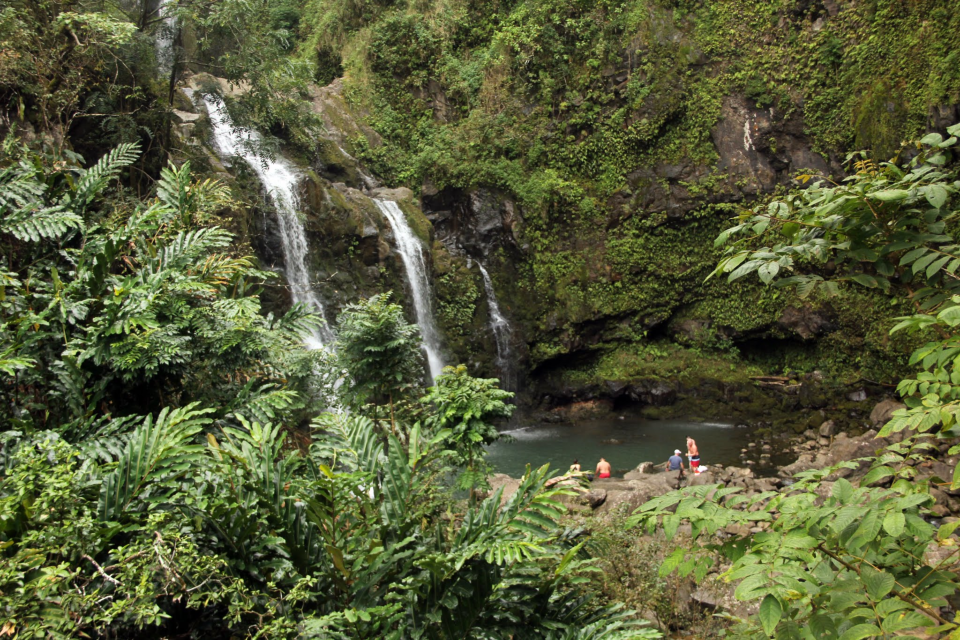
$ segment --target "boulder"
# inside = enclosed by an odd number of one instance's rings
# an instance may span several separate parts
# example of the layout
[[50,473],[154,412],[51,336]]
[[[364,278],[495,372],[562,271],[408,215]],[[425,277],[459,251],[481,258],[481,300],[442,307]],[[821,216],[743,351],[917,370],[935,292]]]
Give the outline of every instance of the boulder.
[[596,509],[602,505],[607,499],[607,491],[603,489],[592,489],[584,493],[580,496],[582,502],[584,502],[593,509]]
[[623,476],[627,480],[642,480],[645,475],[655,473],[657,470],[653,462],[646,461],[639,464],[634,470],[628,472]]
[[809,304],[802,307],[788,306],[783,312],[777,323],[782,327],[795,333],[804,340],[810,339],[835,329],[835,325],[827,315],[823,312],[816,310]]
[[867,392],[863,389],[859,389],[847,394],[847,398],[852,402],[864,402],[867,398]]
[[819,428],[819,435],[822,437],[826,437],[828,438],[836,434],[836,424],[833,420],[829,420],[822,423]]
[[699,474],[687,473],[687,486],[699,486],[717,484],[719,480],[709,471],[705,471]]
[[870,421],[873,427],[879,429],[889,421],[895,411],[907,407],[903,403],[890,399],[886,399],[876,404],[869,416]]
[[511,477],[505,474],[494,474],[490,479],[491,491],[492,493],[503,486],[503,492],[501,502],[503,505],[516,491],[520,484],[520,480]]
[[645,474],[642,479],[619,483],[621,486],[607,484],[603,485],[607,495],[605,502],[597,508],[597,512],[601,513],[621,508],[630,514],[640,506],[652,498],[668,493],[676,488],[676,480],[666,473]]

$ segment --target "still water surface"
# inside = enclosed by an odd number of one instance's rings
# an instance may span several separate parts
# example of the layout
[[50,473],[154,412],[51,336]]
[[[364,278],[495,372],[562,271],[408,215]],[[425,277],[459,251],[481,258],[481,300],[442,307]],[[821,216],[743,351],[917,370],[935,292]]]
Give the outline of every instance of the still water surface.
[[620,476],[646,460],[662,465],[676,448],[681,450],[686,464],[686,436],[694,437],[698,445],[703,465],[719,464],[741,466],[740,453],[750,439],[751,430],[735,427],[732,423],[714,422],[695,422],[691,420],[647,420],[627,414],[622,420],[618,418],[583,421],[572,424],[535,424],[504,432],[516,439],[512,442],[497,442],[489,447],[487,459],[495,467],[496,472],[521,477],[528,463],[534,467],[549,463],[552,469],[566,469],[578,458],[584,471],[592,471],[602,455],[611,463],[615,476]]

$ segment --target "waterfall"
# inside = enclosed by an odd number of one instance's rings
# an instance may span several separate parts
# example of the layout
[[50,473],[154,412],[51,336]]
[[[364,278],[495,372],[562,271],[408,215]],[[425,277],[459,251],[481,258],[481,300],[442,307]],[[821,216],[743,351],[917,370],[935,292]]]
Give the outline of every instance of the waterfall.
[[443,362],[440,355],[439,334],[434,321],[431,298],[432,294],[429,281],[425,253],[419,239],[415,236],[406,219],[396,202],[392,201],[373,200],[391,225],[412,293],[414,306],[428,362],[431,379],[435,379],[442,372]]
[[172,72],[174,61],[174,53],[173,49],[177,26],[177,20],[175,16],[170,14],[167,9],[170,0],[160,0],[158,5],[157,12],[161,22],[157,29],[155,40],[156,56],[161,74],[168,75]]
[[[297,186],[300,180],[300,173],[290,162],[281,157],[271,160],[257,156],[253,151],[260,139],[257,132],[235,128],[224,105],[207,94],[203,98],[212,124],[214,141],[222,156],[238,157],[245,161],[258,176],[277,210],[285,268],[285,273],[293,301],[313,308],[326,321],[324,306],[312,286],[307,266],[308,244],[304,228],[297,211]],[[305,343],[313,350],[333,343],[335,337],[327,325],[323,324]]]
[[508,321],[501,311],[496,296],[490,276],[483,264],[478,261],[478,265],[482,275],[490,316],[490,327],[495,339],[497,351],[496,365],[502,378],[501,383],[502,388],[508,389],[512,383],[512,361],[510,357],[510,351],[511,329]]

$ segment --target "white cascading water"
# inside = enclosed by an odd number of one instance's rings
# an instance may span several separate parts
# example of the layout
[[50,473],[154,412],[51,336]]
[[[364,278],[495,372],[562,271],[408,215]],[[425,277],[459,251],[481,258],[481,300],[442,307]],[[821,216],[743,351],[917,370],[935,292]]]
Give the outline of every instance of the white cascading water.
[[495,339],[497,350],[497,358],[496,362],[501,378],[501,387],[508,388],[512,385],[510,349],[511,330],[508,320],[501,312],[490,275],[481,263],[477,262],[483,278],[490,317],[490,327]]
[[168,9],[169,0],[160,0],[157,9],[157,13],[161,21],[157,29],[155,40],[156,56],[161,73],[168,75],[172,72],[174,61],[174,53],[173,49],[177,26],[177,19]]
[[439,333],[435,324],[432,308],[432,293],[428,276],[427,264],[424,250],[420,241],[415,235],[409,225],[404,214],[395,201],[373,200],[391,225],[413,296],[414,307],[423,342],[423,347],[426,353],[430,374],[432,380],[442,373],[443,363],[440,353],[440,344]]
[[[304,228],[297,211],[298,198],[297,187],[300,181],[300,174],[290,162],[279,156],[272,160],[257,156],[253,150],[258,146],[259,136],[256,132],[235,128],[224,105],[207,94],[203,98],[212,124],[214,141],[221,155],[227,157],[238,157],[245,161],[258,176],[277,210],[285,268],[285,273],[293,301],[313,308],[322,318],[326,319],[324,306],[312,286],[307,266],[308,244]],[[309,348],[317,349],[332,345],[336,337],[325,323],[305,341]]]

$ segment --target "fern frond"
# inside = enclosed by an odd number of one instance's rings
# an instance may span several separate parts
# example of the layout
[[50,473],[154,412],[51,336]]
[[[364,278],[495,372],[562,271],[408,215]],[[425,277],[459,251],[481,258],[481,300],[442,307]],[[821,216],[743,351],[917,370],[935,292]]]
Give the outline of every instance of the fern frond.
[[171,163],[161,171],[161,178],[157,185],[157,195],[159,200],[168,207],[177,212],[184,224],[189,224],[197,215],[216,207],[222,206],[230,202],[229,189],[223,184],[218,181],[209,179],[195,182],[191,181],[191,168],[189,162],[185,162],[180,168]]
[[83,229],[83,221],[80,216],[62,204],[49,207],[39,208],[31,203],[0,220],[0,231],[8,233],[23,241],[39,242],[43,239],[51,239],[60,237],[70,229]]
[[271,384],[265,384],[256,389],[252,388],[253,380],[245,386],[229,409],[228,416],[236,416],[245,420],[263,423],[268,423],[278,419],[284,411],[293,406],[299,395],[293,390],[277,388]]
[[150,274],[158,273],[164,269],[184,269],[193,265],[196,260],[214,250],[228,246],[232,238],[232,234],[218,227],[211,227],[190,231],[181,232],[161,249],[158,256],[147,262],[145,271]]
[[40,201],[47,188],[45,184],[38,179],[36,167],[23,161],[21,164],[9,167],[0,172],[0,214],[7,209],[21,209]]
[[92,167],[83,173],[69,202],[81,210],[86,207],[111,179],[119,175],[121,169],[132,164],[140,156],[139,143],[122,143],[105,155]]

